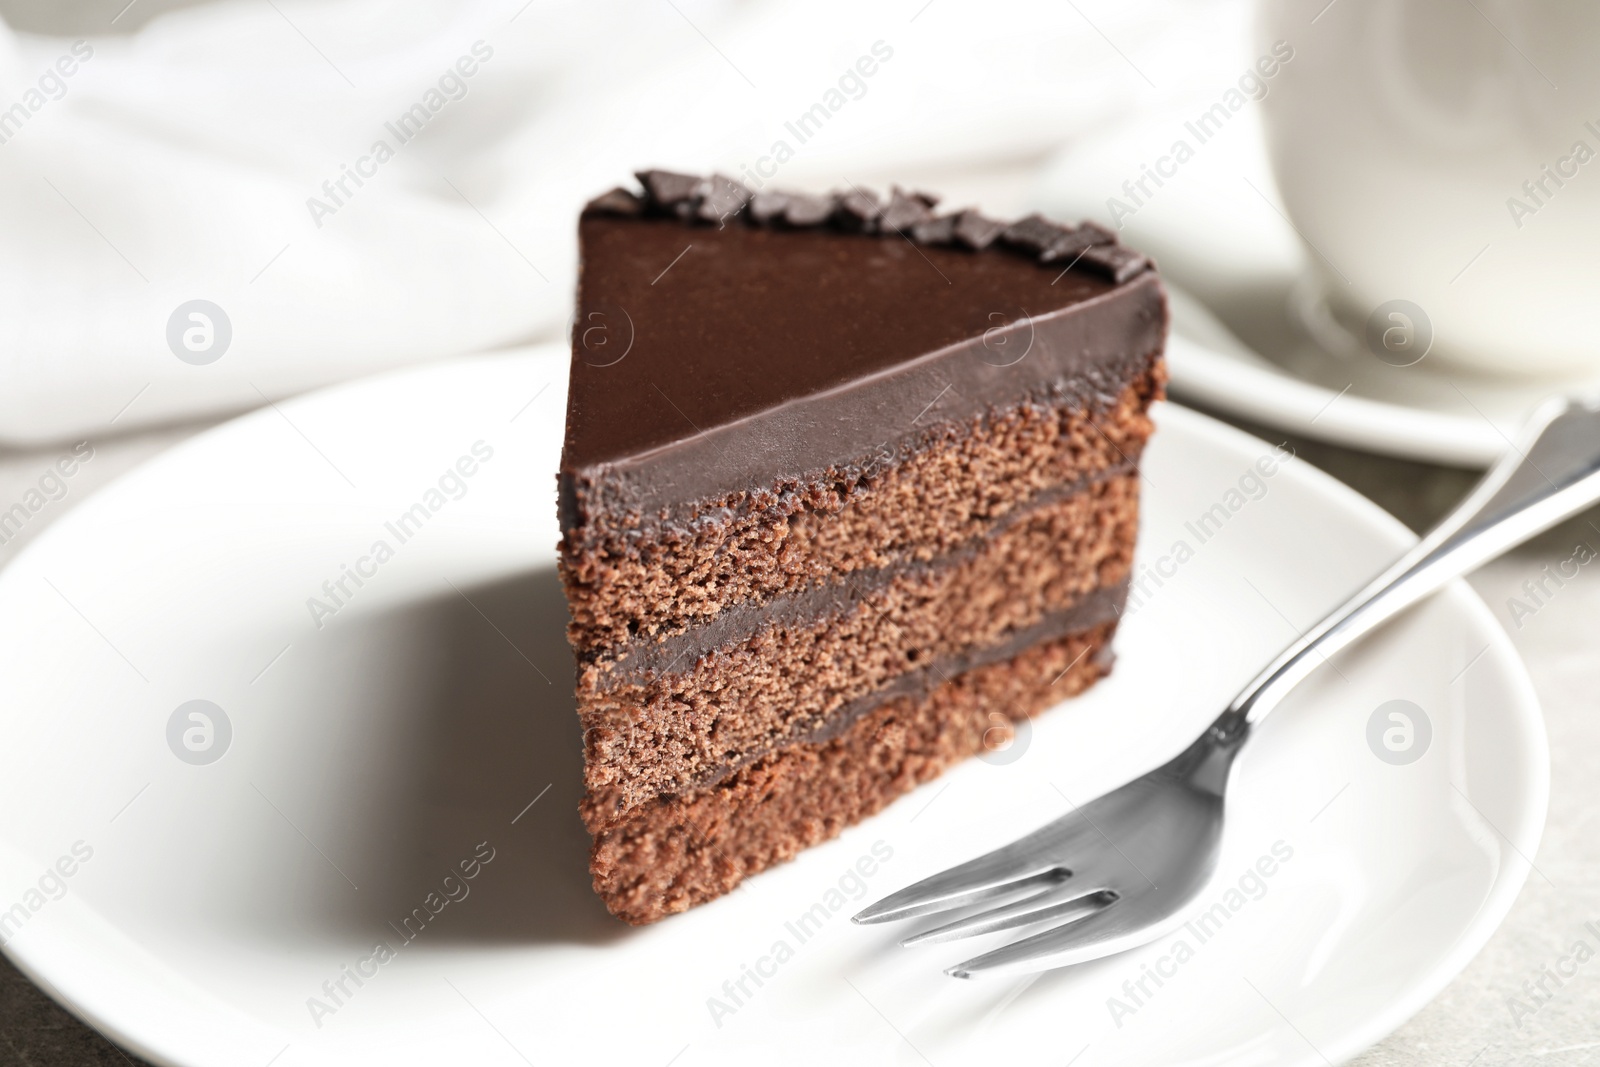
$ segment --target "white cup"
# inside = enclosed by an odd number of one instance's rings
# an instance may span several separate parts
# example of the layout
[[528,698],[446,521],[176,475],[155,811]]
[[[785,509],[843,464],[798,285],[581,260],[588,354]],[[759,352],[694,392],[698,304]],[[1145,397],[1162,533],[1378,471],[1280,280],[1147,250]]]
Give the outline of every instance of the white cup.
[[1407,362],[1422,357],[1502,375],[1571,376],[1600,371],[1600,4],[1574,0],[1263,0],[1259,28],[1262,41],[1287,40],[1295,51],[1262,104],[1273,168],[1290,218],[1306,244],[1321,288],[1337,317]]

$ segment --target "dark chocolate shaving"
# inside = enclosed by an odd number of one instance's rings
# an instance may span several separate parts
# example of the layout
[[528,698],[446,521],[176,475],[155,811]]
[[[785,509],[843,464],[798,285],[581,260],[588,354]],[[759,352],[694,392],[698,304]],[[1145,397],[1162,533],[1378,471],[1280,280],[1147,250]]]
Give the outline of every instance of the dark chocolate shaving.
[[907,194],[896,186],[891,188],[890,202],[883,212],[881,220],[882,227],[895,232],[903,232],[917,224],[932,218],[932,209],[938,199],[927,194],[915,193]]
[[584,209],[585,214],[590,213],[629,216],[636,216],[642,213],[644,206],[643,200],[633,192],[623,187],[616,187],[589,202]]
[[1150,264],[1147,257],[1131,249],[1116,245],[1096,245],[1084,252],[1079,263],[1117,284],[1121,284],[1144,270]]
[[754,193],[749,204],[750,218],[756,223],[765,225],[783,217],[793,197],[785,193],[773,191],[762,191]]
[[1000,233],[999,238],[1002,242],[1036,255],[1044,252],[1069,233],[1067,229],[1046,219],[1041,215],[1033,214],[1008,226]]
[[1042,263],[1051,263],[1064,260],[1070,263],[1088,248],[1108,243],[1106,236],[1098,227],[1084,225],[1074,230],[1069,230],[1041,252],[1039,258]]
[[916,242],[931,245],[949,245],[954,239],[956,216],[948,215],[917,222],[911,228],[911,236]]
[[636,172],[644,190],[643,197],[619,186],[587,204],[583,214],[676,216],[690,223],[725,225],[728,219],[743,215],[749,224],[800,228],[831,227],[838,230],[875,234],[899,234],[923,245],[951,245],[979,252],[997,243],[1048,264],[1064,263],[1070,268],[1080,267],[1120,284],[1153,265],[1146,256],[1118,245],[1116,232],[1087,220],[1073,229],[1035,213],[1009,224],[984,217],[974,209],[937,217],[932,210],[939,200],[931,195],[892,187],[886,205],[875,192],[851,185],[849,191],[822,196],[774,190],[753,193],[738,181],[716,173],[708,178],[661,170]]
[[986,218],[975,211],[967,210],[957,216],[954,226],[953,235],[955,242],[972,250],[981,250],[986,248],[996,240],[1002,231],[1006,229],[1006,224]]
[[831,197],[789,194],[789,202],[783,217],[791,226],[800,227],[820,226],[833,217],[836,207],[835,200]]
[[852,187],[849,191],[838,196],[836,217],[844,229],[872,232],[882,214],[882,210],[875,192]]
[[698,217],[709,222],[720,222],[742,211],[751,198],[751,193],[741,183],[719,174],[714,174],[707,180],[697,211]]
[[638,171],[636,176],[644,187],[646,198],[650,205],[670,213],[680,213],[680,208],[687,206],[691,207],[699,195],[703,182],[701,177],[660,170]]

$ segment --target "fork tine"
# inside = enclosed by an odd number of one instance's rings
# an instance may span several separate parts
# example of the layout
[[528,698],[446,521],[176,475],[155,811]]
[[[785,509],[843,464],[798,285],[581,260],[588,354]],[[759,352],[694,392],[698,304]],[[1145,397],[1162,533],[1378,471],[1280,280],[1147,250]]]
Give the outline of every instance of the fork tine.
[[1089,916],[1116,901],[1116,894],[1109,890],[1097,890],[1068,885],[1032,895],[1023,900],[958,920],[903,939],[900,944],[904,947],[949,941],[1054,919],[1070,922]]
[[875,924],[920,916],[998,899],[1034,887],[1047,887],[1066,880],[1072,873],[1050,859],[1018,852],[1018,842],[924,879],[871,905],[851,918],[856,924]]
[[1096,823],[1137,802],[1154,787],[1149,774],[1115,790],[1044,825],[1009,844],[894,893],[852,916],[855,923],[868,924],[900,920],[993,900],[1030,887],[1066,880],[1081,863],[1103,849],[1106,840]]
[[1157,924],[1146,923],[1138,916],[1138,909],[1114,903],[1083,919],[1066,923],[1030,936],[947,969],[946,974],[960,978],[999,975],[1015,975],[1071,965],[1107,956],[1150,941],[1181,925],[1185,917],[1181,910]]

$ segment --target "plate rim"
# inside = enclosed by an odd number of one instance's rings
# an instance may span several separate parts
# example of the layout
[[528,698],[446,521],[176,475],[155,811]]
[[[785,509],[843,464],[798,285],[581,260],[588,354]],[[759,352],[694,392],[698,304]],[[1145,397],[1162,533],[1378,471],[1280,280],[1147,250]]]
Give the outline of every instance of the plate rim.
[[1237,359],[1197,339],[1173,334],[1169,339],[1169,350],[1178,349],[1181,359],[1171,364],[1170,388],[1180,399],[1188,398],[1219,411],[1323,442],[1415,461],[1481,470],[1492,464],[1505,449],[1497,431],[1464,417],[1336,392],[1272,366],[1260,366]]

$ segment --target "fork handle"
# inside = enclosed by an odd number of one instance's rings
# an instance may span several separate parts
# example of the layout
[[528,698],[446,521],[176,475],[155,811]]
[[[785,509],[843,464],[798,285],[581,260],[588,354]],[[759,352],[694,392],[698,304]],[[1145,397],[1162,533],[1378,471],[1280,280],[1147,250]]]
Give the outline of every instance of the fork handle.
[[1600,406],[1557,398],[1538,408],[1523,433],[1465,500],[1403,557],[1285,650],[1235,698],[1213,729],[1227,735],[1260,721],[1302,680],[1325,659],[1455,579],[1492,560],[1600,500]]

